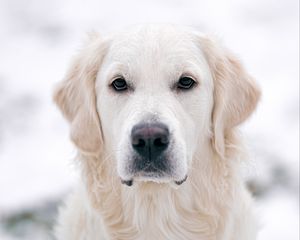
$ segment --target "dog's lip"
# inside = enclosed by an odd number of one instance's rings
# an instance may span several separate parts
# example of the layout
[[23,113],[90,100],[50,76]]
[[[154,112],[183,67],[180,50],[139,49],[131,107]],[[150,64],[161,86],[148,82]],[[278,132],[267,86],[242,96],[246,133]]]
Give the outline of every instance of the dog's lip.
[[177,181],[173,181],[178,185],[180,185],[186,181],[188,176],[186,175],[184,178],[184,179]]
[[[133,184],[133,179],[127,180],[121,179],[121,183],[128,186],[132,186]],[[188,176],[186,175],[182,180],[174,181],[176,185],[180,185],[182,184],[186,181]]]
[[132,178],[131,180],[125,180],[121,179],[121,183],[127,185],[128,186],[132,186],[133,182]]

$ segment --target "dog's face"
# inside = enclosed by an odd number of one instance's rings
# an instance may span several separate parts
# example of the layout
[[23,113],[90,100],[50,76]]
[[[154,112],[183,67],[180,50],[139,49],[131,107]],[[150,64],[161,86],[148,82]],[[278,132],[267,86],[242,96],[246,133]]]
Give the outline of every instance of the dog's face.
[[97,108],[99,113],[105,143],[114,155],[117,162],[117,172],[124,183],[131,184],[133,180],[166,182],[173,181],[180,183],[186,178],[189,164],[192,160],[196,147],[200,146],[199,141],[209,138],[211,115],[213,104],[213,79],[203,53],[192,37],[183,32],[158,30],[154,31],[150,29],[146,30],[140,29],[139,30],[116,36],[110,44],[110,48],[105,56],[96,81]]
[[211,142],[211,148],[222,157],[226,154],[226,135],[237,125],[246,119],[255,107],[259,96],[259,92],[249,76],[245,72],[238,61],[225,50],[209,39],[193,32],[170,26],[139,27],[125,33],[118,34],[104,40],[94,37],[86,49],[78,56],[66,78],[55,94],[55,99],[65,115],[71,123],[71,138],[82,153],[99,153],[100,149],[108,153],[109,157],[115,160],[111,163],[124,184],[130,185],[135,181],[174,182],[180,184],[184,182],[196,153],[202,150],[204,143]]

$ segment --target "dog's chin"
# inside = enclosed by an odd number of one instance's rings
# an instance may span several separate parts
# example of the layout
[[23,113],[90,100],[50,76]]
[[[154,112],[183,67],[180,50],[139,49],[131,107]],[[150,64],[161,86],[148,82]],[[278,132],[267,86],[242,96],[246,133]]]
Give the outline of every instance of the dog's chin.
[[143,183],[147,182],[146,183],[150,182],[159,184],[165,184],[170,182],[173,180],[169,177],[165,177],[152,175],[152,177],[150,174],[146,174],[144,175],[138,176],[134,178],[134,181]]
[[128,180],[123,180],[121,177],[121,183],[128,186],[131,186],[136,183],[139,184],[161,184],[159,185],[165,184],[163,185],[170,184],[172,187],[182,185],[187,179],[187,175],[186,175],[182,178],[179,180],[173,178],[168,176],[159,176],[154,173],[152,173],[146,172],[148,173],[139,174]]

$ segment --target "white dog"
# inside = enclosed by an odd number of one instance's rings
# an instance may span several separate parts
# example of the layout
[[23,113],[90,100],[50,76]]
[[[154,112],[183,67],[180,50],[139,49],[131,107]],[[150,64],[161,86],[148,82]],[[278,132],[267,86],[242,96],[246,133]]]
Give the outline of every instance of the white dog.
[[96,240],[104,239],[111,240],[250,240],[256,239],[256,225],[249,195],[239,174],[239,154],[240,144],[234,129],[250,116],[257,104],[260,93],[252,78],[246,73],[238,59],[214,40],[192,30],[171,25],[147,25],[135,27],[127,31],[103,38],[93,34],[89,41],[74,60],[65,78],[56,90],[54,97],[55,101],[71,125],[71,138],[78,149],[78,157],[82,171],[82,184],[70,197],[61,212],[56,231],[57,238],[63,240],[75,240],[79,239]]

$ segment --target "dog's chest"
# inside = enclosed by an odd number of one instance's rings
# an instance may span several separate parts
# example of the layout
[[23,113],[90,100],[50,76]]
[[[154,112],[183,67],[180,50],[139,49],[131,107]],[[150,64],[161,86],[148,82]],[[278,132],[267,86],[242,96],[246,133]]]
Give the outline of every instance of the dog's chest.
[[125,224],[131,226],[131,228],[136,229],[136,239],[139,240],[184,240],[209,240],[216,239],[215,235],[216,227],[211,217],[205,216],[192,206],[189,203],[181,204],[172,198],[163,199],[160,195],[160,199],[147,198],[134,201],[128,207],[125,211],[130,211],[133,213],[133,217]]
[[182,239],[189,240],[208,240],[217,239],[213,235],[210,227],[207,223],[202,223],[196,219],[189,219],[189,222],[184,223],[184,221],[180,221],[180,219],[177,223],[172,219],[164,221],[157,220],[155,224],[152,220],[148,222],[144,229],[139,229],[136,239],[141,240],[184,240]]

